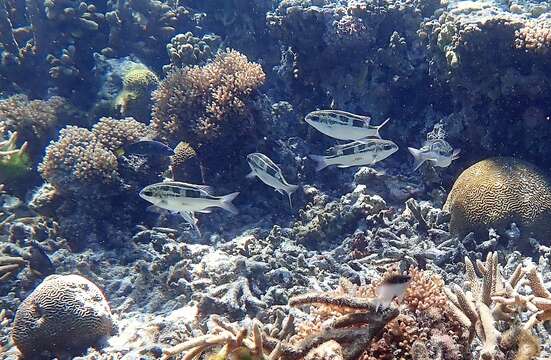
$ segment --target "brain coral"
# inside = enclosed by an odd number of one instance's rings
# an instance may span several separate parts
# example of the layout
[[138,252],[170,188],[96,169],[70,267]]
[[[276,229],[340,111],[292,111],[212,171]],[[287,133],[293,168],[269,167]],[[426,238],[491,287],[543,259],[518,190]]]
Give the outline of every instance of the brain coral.
[[464,171],[455,182],[446,202],[443,208],[451,213],[450,231],[455,234],[463,236],[470,232],[474,232],[481,235],[487,234],[488,227],[492,227],[499,231],[509,227],[510,223],[514,222],[519,228],[523,237],[531,236],[540,240],[549,241],[548,237],[551,233],[551,185],[547,177],[533,165],[518,159],[503,157],[485,159],[473,165]]
[[79,351],[93,345],[102,337],[110,335],[112,328],[112,315],[107,301],[99,288],[90,281],[79,275],[51,275],[45,279],[21,304],[17,310],[11,335],[16,347],[26,356],[32,356],[45,351],[59,352],[64,351]]

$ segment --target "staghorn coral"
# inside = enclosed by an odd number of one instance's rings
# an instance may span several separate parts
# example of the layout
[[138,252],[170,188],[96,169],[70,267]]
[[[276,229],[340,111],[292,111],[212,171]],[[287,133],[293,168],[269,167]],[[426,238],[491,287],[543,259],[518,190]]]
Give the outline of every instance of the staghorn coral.
[[89,346],[94,344],[102,337],[110,335],[112,330],[112,318],[108,302],[99,288],[84,277],[77,275],[53,275],[46,278],[21,304],[16,313],[11,336],[18,349],[26,356],[36,356],[44,351],[59,352],[70,352],[81,351]]
[[265,75],[260,65],[249,62],[245,56],[234,50],[228,50],[217,55],[214,61],[202,67],[195,67],[175,70],[168,74],[153,95],[154,104],[151,125],[158,135],[173,144],[183,141],[191,144],[202,164],[208,168],[226,169],[228,164],[225,160],[235,156],[235,150],[245,154],[248,148],[242,145],[258,132],[251,103],[256,90],[264,81]]
[[[519,227],[523,238],[534,237],[545,242],[551,232],[551,226],[547,218],[551,215],[551,185],[545,175],[534,166],[524,161],[512,158],[501,157],[487,159],[479,162],[466,169],[457,179],[443,208],[451,213],[450,230],[453,234],[463,236],[472,231],[480,235],[486,234],[489,227],[504,231],[513,222]],[[523,244],[514,244],[521,247]]]
[[190,359],[198,357],[203,353],[211,351],[215,347],[222,347],[217,353],[211,355],[208,359],[215,360],[221,360],[229,358],[240,360],[250,359],[255,360],[275,360],[279,359],[281,355],[279,345],[267,352],[263,342],[263,336],[259,323],[254,320],[250,331],[248,328],[238,329],[231,325],[223,322],[219,317],[213,316],[211,319],[216,325],[212,332],[206,335],[200,336],[164,350],[162,359],[169,359],[173,356],[183,352],[187,351],[185,356]]
[[[515,354],[517,359],[530,358],[539,354],[539,344],[532,334],[532,329],[538,321],[546,320],[542,316],[551,301],[547,301],[538,295],[548,296],[549,292],[543,287],[540,276],[532,264],[526,269],[520,263],[507,280],[504,279],[499,265],[497,253],[488,253],[485,262],[477,261],[474,265],[469,258],[465,258],[466,291],[456,285],[446,291],[450,307],[456,319],[469,329],[469,345],[473,341],[476,335],[482,345],[480,351],[480,359],[487,360],[497,359]],[[533,295],[523,295],[523,284],[522,280],[528,273],[528,284],[532,291]],[[522,324],[520,320],[528,318],[523,314],[527,311],[531,313],[527,321]],[[543,300],[548,305],[543,305],[539,298]],[[477,277],[477,272],[481,274],[482,278]]]
[[159,80],[156,74],[143,65],[136,65],[129,68],[122,76],[123,87],[121,91],[117,96],[115,100],[115,107],[123,117],[132,117],[145,123],[149,118],[151,107],[151,94],[158,85]]

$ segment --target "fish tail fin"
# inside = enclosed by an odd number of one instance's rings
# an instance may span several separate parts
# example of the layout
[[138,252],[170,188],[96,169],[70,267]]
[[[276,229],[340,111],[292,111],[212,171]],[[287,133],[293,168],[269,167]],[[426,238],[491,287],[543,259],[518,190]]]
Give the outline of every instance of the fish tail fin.
[[316,172],[318,172],[323,169],[329,165],[326,161],[324,157],[320,155],[311,155],[313,154],[309,155],[310,159],[311,159],[316,162]]
[[414,167],[412,171],[416,171],[425,161],[425,159],[423,159],[421,152],[419,149],[411,148],[413,147],[408,147],[409,152],[411,153],[414,158]]
[[238,214],[239,213],[238,209],[234,206],[232,202],[239,194],[239,192],[236,192],[229,194],[222,197],[221,202],[221,207],[226,210],[234,214]]
[[386,125],[390,120],[390,118],[387,118],[384,122],[377,126],[376,135],[378,138],[382,138],[381,137],[379,133],[380,129]]
[[455,160],[459,158],[461,156],[459,156],[461,152],[461,149],[459,148],[454,150],[453,149],[452,158],[454,160]]
[[289,202],[291,208],[292,210],[292,203],[291,196],[299,187],[299,185],[289,185],[286,190],[287,196],[288,194]]

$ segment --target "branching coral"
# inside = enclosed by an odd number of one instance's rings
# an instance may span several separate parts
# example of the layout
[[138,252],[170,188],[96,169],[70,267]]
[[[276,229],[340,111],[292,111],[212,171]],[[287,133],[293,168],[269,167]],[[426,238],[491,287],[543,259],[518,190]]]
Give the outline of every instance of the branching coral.
[[528,52],[532,52],[538,54],[547,54],[551,47],[551,21],[548,19],[542,19],[529,22],[515,33],[515,48],[522,49]]
[[258,131],[254,122],[253,109],[250,104],[256,90],[264,82],[265,76],[260,65],[249,62],[245,56],[236,51],[230,50],[217,55],[213,62],[201,67],[195,67],[175,70],[168,74],[153,95],[154,103],[151,126],[162,137],[168,139],[170,143],[175,144],[183,140],[192,146],[203,164],[210,167],[217,166],[223,168],[228,165],[222,162],[239,149],[246,151],[244,146],[245,140]]
[[[367,360],[376,359],[390,359],[395,358],[412,359],[412,348],[416,340],[428,344],[429,340],[434,343],[445,341],[448,347],[447,351],[452,355],[459,352],[466,340],[461,327],[451,316],[443,290],[443,281],[438,277],[411,267],[409,273],[411,277],[411,281],[401,301],[400,315],[397,311],[383,323],[378,331],[379,335],[376,339],[370,338],[353,346],[344,348],[356,353],[356,358]],[[376,280],[372,285],[358,287],[343,279],[340,288],[334,292],[319,294],[310,294],[290,299],[290,304],[313,303],[320,304],[313,313],[317,316],[314,323],[307,322],[300,325],[298,335],[291,339],[295,341],[315,336],[319,329],[355,325],[351,329],[359,330],[367,319],[373,321],[372,315],[366,315],[365,311],[369,309],[374,310],[372,305],[376,303],[376,290],[383,280]],[[396,273],[391,270],[383,276],[389,276]],[[395,311],[393,306],[386,311]],[[342,343],[338,339],[334,338],[337,342]],[[445,345],[436,345],[440,347]]]
[[41,153],[43,150],[43,146],[49,142],[55,133],[56,128],[63,121],[69,121],[65,117],[71,115],[67,114],[72,111],[66,100],[60,97],[54,96],[46,101],[40,100],[30,100],[24,95],[15,95],[0,101],[0,121],[6,130],[18,133],[21,140],[29,142],[31,154]]
[[[529,354],[538,355],[540,350],[536,339],[531,333],[533,326],[539,321],[545,320],[549,315],[551,300],[551,293],[543,287],[543,283],[539,274],[533,265],[526,268],[519,264],[507,281],[503,279],[498,261],[498,253],[489,253],[485,262],[477,261],[476,266],[466,257],[465,262],[467,291],[456,285],[446,291],[450,307],[453,311],[454,315],[469,331],[469,344],[477,336],[482,345],[480,352],[480,359],[487,360],[497,359],[503,356],[516,353],[517,356]],[[532,290],[532,295],[522,295],[521,288],[523,284],[522,280],[526,275],[529,286]],[[522,325],[518,325],[522,315],[527,310],[531,312],[529,320]],[[482,275],[481,279],[476,275],[477,271]]]
[[224,323],[218,316],[213,316],[212,319],[216,326],[212,332],[167,349],[163,350],[163,359],[169,359],[173,356],[186,351],[185,359],[192,359],[198,358],[202,354],[210,351],[216,347],[222,347],[219,351],[207,358],[211,360],[221,360],[229,358],[239,360],[251,359],[258,360],[274,360],[279,359],[281,355],[279,345],[267,353],[263,341],[263,335],[259,323],[254,320],[251,331],[246,328],[238,329],[231,325]]
[[114,151],[126,144],[136,141],[144,135],[146,126],[130,118],[119,120],[108,118],[103,118],[93,127],[92,131],[74,126],[69,126],[61,130],[59,139],[48,146],[45,157],[39,167],[42,176],[61,193],[94,193],[94,191],[84,191],[88,186],[95,189],[98,185],[116,183],[120,181],[118,170],[117,158]]

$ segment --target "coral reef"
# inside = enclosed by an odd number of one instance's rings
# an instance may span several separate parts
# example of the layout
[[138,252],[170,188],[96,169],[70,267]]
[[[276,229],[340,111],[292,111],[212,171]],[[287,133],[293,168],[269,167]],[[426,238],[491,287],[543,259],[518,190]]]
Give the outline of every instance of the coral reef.
[[440,97],[439,102],[450,105],[444,114],[443,123],[450,142],[460,142],[480,156],[515,156],[521,153],[523,158],[542,166],[548,164],[547,147],[541,142],[551,134],[546,122],[549,93],[549,59],[545,51],[547,39],[545,25],[550,22],[544,18],[532,20],[521,14],[515,14],[505,11],[499,5],[492,2],[480,3],[461,2],[436,17],[424,23],[419,32],[428,44],[429,73],[437,90],[435,95]]
[[52,275],[44,280],[23,302],[17,310],[12,331],[12,338],[18,349],[26,356],[32,356],[47,351],[54,353],[68,351],[81,351],[87,347],[96,343],[101,337],[109,336],[112,330],[112,315],[107,301],[99,288],[93,283],[79,275]]
[[[535,238],[545,243],[551,233],[551,229],[548,218],[551,214],[551,184],[541,170],[526,162],[513,158],[491,158],[479,162],[466,169],[457,179],[448,196],[444,210],[451,212],[450,232],[463,237],[470,232],[475,232],[480,237],[487,236],[489,228],[493,228],[503,234],[510,226],[514,222],[520,231],[522,239],[527,240],[529,236]],[[523,247],[521,243],[516,243],[511,246]]]
[[[60,207],[55,211],[56,217],[61,224],[65,235],[73,245],[78,248],[97,238],[105,236],[99,234],[114,232],[118,235],[109,236],[103,241],[120,239],[119,229],[132,225],[131,217],[141,213],[138,198],[125,196],[136,193],[147,184],[157,181],[168,165],[167,160],[160,159],[154,162],[147,162],[144,158],[132,157],[117,157],[117,149],[142,138],[148,129],[145,125],[131,118],[121,119],[103,118],[89,130],[73,126],[69,126],[61,130],[59,139],[48,146],[45,157],[38,168],[43,178],[55,188],[55,193],[62,198]],[[119,220],[113,222],[113,217]]]
[[42,154],[44,147],[54,136],[58,128],[67,123],[73,122],[78,113],[64,98],[54,96],[45,101],[41,100],[29,100],[26,95],[19,94],[0,100],[0,122],[5,130],[18,133],[19,137],[19,141],[23,141],[29,143],[29,154],[35,162]]
[[[423,94],[428,85],[424,72],[423,46],[417,34],[418,29],[424,18],[431,15],[440,5],[440,1],[357,1],[339,2],[281,1],[276,10],[267,14],[268,27],[272,35],[281,41],[283,49],[281,63],[277,71],[287,87],[289,93],[310,94],[302,99],[294,99],[296,108],[304,112],[323,105],[356,112],[373,114],[375,118],[407,118],[413,116],[426,100],[411,94]],[[399,104],[392,100],[400,98]],[[407,93],[407,98],[401,95]],[[399,106],[400,111],[394,111]]]
[[178,69],[168,74],[153,95],[154,104],[151,125],[160,137],[166,139],[173,145],[184,140],[195,150],[200,161],[213,174],[217,171],[227,170],[231,159],[242,154],[247,154],[251,147],[243,146],[249,142],[254,143],[261,126],[252,103],[258,87],[264,82],[265,76],[260,65],[249,62],[247,57],[234,50],[230,50],[217,55],[213,62],[201,67]]

